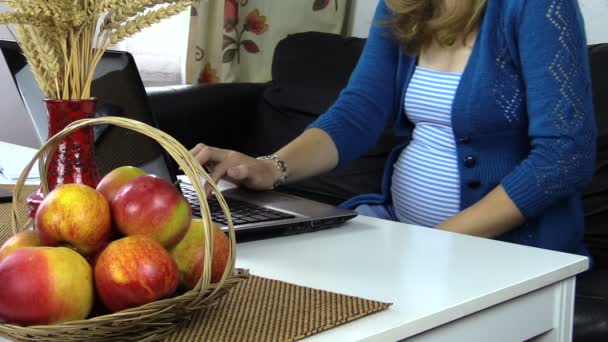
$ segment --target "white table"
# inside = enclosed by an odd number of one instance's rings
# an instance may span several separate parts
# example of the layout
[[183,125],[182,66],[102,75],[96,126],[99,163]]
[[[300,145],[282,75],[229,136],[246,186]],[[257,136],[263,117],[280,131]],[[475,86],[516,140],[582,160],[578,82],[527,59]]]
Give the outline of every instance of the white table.
[[393,303],[389,309],[343,325],[310,337],[306,341],[394,341],[409,338],[414,341],[522,341],[535,337],[540,341],[571,341],[572,331],[575,275],[588,269],[588,259],[584,257],[456,234],[364,217],[359,217],[341,227],[314,233],[238,244],[237,267],[250,269],[253,274],[315,288]]
[[[413,341],[523,341],[538,336],[538,341],[571,341],[575,275],[588,268],[588,259],[584,257],[477,238],[365,217],[359,217],[340,227],[319,232],[237,244],[237,267],[250,269],[253,274],[315,288],[377,300],[395,303],[388,309],[309,337],[305,341],[394,341],[409,338]],[[0,342],[9,342],[1,337]]]

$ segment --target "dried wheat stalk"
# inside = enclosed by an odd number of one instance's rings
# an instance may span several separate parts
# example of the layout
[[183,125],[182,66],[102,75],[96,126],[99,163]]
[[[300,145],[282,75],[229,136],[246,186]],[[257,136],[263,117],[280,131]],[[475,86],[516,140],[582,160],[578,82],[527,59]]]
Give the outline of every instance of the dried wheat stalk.
[[91,84],[95,69],[105,51],[111,46],[153,24],[181,12],[191,5],[192,0],[6,0],[7,5],[14,11],[0,15],[0,24],[16,24],[18,37],[24,54],[31,66],[36,79],[46,97],[53,99],[85,99],[90,97]]

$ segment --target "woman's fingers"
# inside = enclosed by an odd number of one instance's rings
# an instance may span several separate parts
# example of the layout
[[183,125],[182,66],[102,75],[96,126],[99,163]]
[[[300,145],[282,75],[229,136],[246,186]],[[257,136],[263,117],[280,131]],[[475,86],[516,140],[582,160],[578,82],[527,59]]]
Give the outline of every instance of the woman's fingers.
[[199,157],[199,154],[202,150],[206,148],[207,146],[201,143],[199,143],[193,148],[189,151],[192,156],[195,157],[196,160],[200,162],[199,158],[202,159],[204,156],[204,154]]
[[228,155],[229,151],[212,147],[202,144],[198,144],[195,148],[190,151],[191,155],[202,165],[211,168],[217,164],[222,163],[225,158]]
[[[213,160],[218,162],[213,167],[210,174],[211,179],[217,184],[220,180],[226,176],[228,170],[243,163],[247,158],[243,155],[233,151],[221,150],[217,159]],[[206,190],[207,194],[210,194],[212,188],[206,183]],[[210,153],[217,153],[217,151],[213,151]],[[203,152],[201,151],[199,154]],[[236,182],[237,184],[240,182]]]
[[191,155],[195,156],[205,145],[201,143],[198,143],[196,146],[189,151]]

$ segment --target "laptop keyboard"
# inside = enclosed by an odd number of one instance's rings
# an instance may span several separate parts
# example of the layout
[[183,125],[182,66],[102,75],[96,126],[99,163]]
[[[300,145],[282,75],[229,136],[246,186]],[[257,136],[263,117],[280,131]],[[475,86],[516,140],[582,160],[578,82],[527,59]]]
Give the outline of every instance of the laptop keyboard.
[[[256,205],[251,203],[230,198],[225,198],[230,210],[234,225],[248,224],[273,221],[293,218],[296,216]],[[223,226],[227,226],[227,220],[223,212],[219,203],[215,197],[212,196],[207,199],[213,221]],[[197,195],[193,188],[186,184],[182,184],[182,192],[191,205],[193,214],[200,217],[201,216],[200,203]]]

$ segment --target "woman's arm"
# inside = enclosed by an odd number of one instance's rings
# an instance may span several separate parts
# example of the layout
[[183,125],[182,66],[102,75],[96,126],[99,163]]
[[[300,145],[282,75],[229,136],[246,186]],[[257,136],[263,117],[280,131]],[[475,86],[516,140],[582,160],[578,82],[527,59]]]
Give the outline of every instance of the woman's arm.
[[437,228],[448,231],[488,238],[494,238],[522,224],[525,220],[524,216],[507,194],[502,186],[498,186],[487,195],[480,201],[451,218],[441,223]]
[[502,180],[501,184],[477,203],[439,225],[439,228],[478,236],[495,237],[520,225],[527,219],[540,216],[545,209],[560,200],[579,192],[590,179],[593,173],[596,134],[586,42],[582,20],[576,0],[562,1],[560,6],[555,6],[553,1],[547,0],[524,1],[518,16],[511,21],[505,31],[514,35],[519,58],[519,64],[525,85],[531,150],[527,158]]
[[297,181],[329,171],[335,168],[338,162],[338,152],[334,143],[330,136],[324,130],[312,128],[307,130],[295,140],[279,150],[276,154],[278,157],[286,162],[289,168],[289,175],[288,182],[292,182]]

